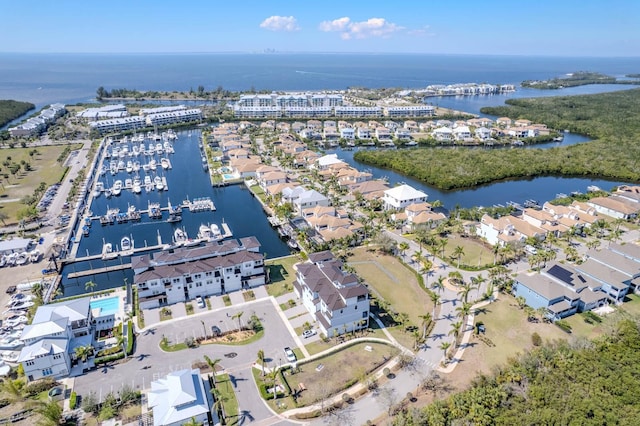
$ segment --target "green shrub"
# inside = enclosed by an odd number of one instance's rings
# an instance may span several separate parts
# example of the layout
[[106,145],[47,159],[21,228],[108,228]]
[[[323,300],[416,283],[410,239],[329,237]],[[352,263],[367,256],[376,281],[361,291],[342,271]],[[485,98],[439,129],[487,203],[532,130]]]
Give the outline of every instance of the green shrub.
[[126,351],[128,356],[132,355],[133,351],[134,344],[134,340],[133,325],[131,320],[129,320],[127,324],[127,344]]
[[77,404],[77,395],[75,391],[72,391],[70,395],[69,406],[70,410],[74,410],[76,408]]
[[[267,386],[267,384],[263,383],[261,383],[259,387],[262,398],[266,400],[274,399],[274,397],[272,393],[268,392],[268,389],[271,389],[271,386]],[[277,399],[281,398],[285,396],[283,392],[277,391],[275,395],[275,399]]]
[[532,341],[532,344],[537,347],[538,345],[539,347],[542,343],[542,339],[540,335],[536,332],[534,332],[531,337]]
[[95,360],[95,364],[96,366],[107,363],[113,361],[119,360],[124,358],[124,352],[120,351],[119,353],[113,355],[105,356],[100,358],[96,358]]
[[27,395],[32,396],[36,395],[45,391],[47,391],[59,384],[53,378],[46,378],[31,383],[26,386],[25,391]]
[[568,333],[571,333],[571,327],[569,323],[567,321],[563,320],[557,320],[555,323],[556,327],[557,326],[564,331]]

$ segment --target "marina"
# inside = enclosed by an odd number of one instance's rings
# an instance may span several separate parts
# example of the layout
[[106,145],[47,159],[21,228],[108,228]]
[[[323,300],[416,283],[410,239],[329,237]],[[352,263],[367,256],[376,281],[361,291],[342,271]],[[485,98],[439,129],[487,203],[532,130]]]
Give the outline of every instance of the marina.
[[[256,236],[268,257],[279,257],[290,253],[290,249],[270,225],[259,203],[243,185],[231,185],[217,188],[211,186],[208,170],[201,168],[201,150],[198,145],[199,131],[192,131],[193,137],[189,138],[186,131],[177,133],[172,142],[174,153],[171,157],[171,167],[164,175],[169,191],[144,190],[146,177],[153,183],[153,173],[144,174],[141,167],[139,174],[140,194],[124,188],[119,196],[105,197],[106,187],[111,188],[116,180],[121,180],[125,188],[128,176],[135,185],[135,171],[130,176],[124,169],[114,176],[107,174],[101,175],[102,165],[98,163],[94,182],[104,181],[102,195],[96,195],[95,186],[90,186],[86,205],[75,229],[72,233],[70,246],[63,263],[59,288],[65,297],[85,293],[84,283],[90,280],[97,284],[96,291],[121,286],[125,279],[132,283],[133,274],[125,265],[130,264],[132,256],[179,246],[181,241],[176,241],[176,230],[180,228],[187,236],[183,244],[195,245],[220,239]],[[125,235],[131,239],[131,249],[122,251],[122,239]],[[207,225],[212,234],[199,238],[201,225]],[[89,235],[83,233],[83,226],[89,226]],[[219,234],[213,231],[217,226]]]

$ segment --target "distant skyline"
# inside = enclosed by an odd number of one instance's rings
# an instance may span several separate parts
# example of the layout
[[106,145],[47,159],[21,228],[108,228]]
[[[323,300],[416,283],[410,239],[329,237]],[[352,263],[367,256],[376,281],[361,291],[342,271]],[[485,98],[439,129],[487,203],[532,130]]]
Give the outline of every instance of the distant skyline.
[[270,0],[239,1],[195,0],[182,2],[158,0],[91,2],[72,0],[57,2],[38,0],[0,0],[0,15],[4,18],[0,30],[0,52],[29,53],[163,53],[230,52],[253,53],[269,52],[288,53],[296,52],[461,54],[612,57],[619,56],[640,56],[640,32],[637,22],[640,12],[640,2],[633,0],[564,0],[524,2],[498,0],[445,2],[417,1],[394,2]]

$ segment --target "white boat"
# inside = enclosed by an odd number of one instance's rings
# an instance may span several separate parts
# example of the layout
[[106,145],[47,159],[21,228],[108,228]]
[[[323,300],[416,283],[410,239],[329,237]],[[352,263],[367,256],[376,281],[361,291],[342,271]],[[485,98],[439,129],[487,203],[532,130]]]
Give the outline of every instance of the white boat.
[[0,377],[4,377],[8,375],[9,374],[11,370],[11,366],[7,365],[4,361],[0,361]]
[[146,153],[148,155],[153,155],[155,152],[155,145],[151,143],[149,143],[147,148]]
[[141,166],[139,161],[138,160],[134,160],[136,161],[133,161],[133,172],[137,172],[139,171]]
[[110,188],[106,188],[104,192],[105,193],[105,197],[110,198],[112,195],[112,190]]
[[591,185],[587,187],[587,191],[592,192],[598,192],[603,190],[599,187],[595,185]]
[[124,160],[119,160],[117,164],[117,169],[120,170],[124,170],[126,166],[126,162],[125,164]]
[[201,224],[200,228],[199,226],[198,238],[203,239],[211,239],[212,237],[212,232],[210,227],[206,225],[202,224]]
[[184,243],[188,241],[188,237],[187,232],[180,228],[177,228],[174,232],[174,240],[176,244],[180,244]]
[[161,158],[161,165],[163,169],[167,170],[170,166],[169,160],[166,158]]
[[154,170],[157,168],[157,163],[155,159],[151,159],[151,161],[149,163],[149,169]]
[[14,311],[22,310],[27,309],[34,305],[34,302],[30,301],[23,301],[21,302],[17,302],[16,304],[12,305],[10,309]]
[[218,225],[216,224],[212,224],[210,227],[213,239],[218,239],[222,238],[222,234]]
[[28,318],[24,315],[15,315],[3,321],[3,325],[7,326],[8,327],[14,327],[18,325],[19,324],[25,324],[28,322]]
[[139,181],[137,182],[134,181],[132,189],[132,192],[136,194],[140,194],[141,192],[141,185]]
[[123,236],[121,240],[121,246],[120,244],[121,251],[127,251],[132,249],[132,245],[130,237],[126,236]]
[[26,264],[29,258],[29,256],[27,252],[22,252],[17,255],[15,262],[15,264],[19,266],[22,265]]
[[164,152],[163,145],[161,143],[157,143],[155,147],[155,152],[158,154],[162,154]]
[[124,187],[127,188],[131,188],[133,185],[133,180],[130,178],[126,178],[125,181]]
[[2,255],[1,257],[0,255],[0,268],[1,268],[7,265],[7,259],[6,255]]
[[164,185],[160,176],[156,176],[154,179],[154,183],[155,187],[158,191],[162,191],[164,189]]
[[127,161],[126,167],[125,169],[127,173],[131,173],[133,170],[133,163],[130,159],[129,161]]
[[24,342],[17,338],[11,337],[6,337],[1,339],[0,340],[0,350],[17,350],[23,347],[24,346]]
[[103,246],[102,251],[102,255],[105,256],[106,256],[112,253],[113,251],[113,247],[112,243],[104,243]]
[[0,352],[0,357],[4,362],[13,364],[17,363],[20,353],[20,351],[12,351],[8,350],[1,353]]
[[41,256],[41,252],[37,249],[35,249],[29,252],[29,257],[30,262],[35,263],[36,263],[40,260]]
[[119,196],[121,192],[123,185],[122,181],[120,180],[116,180],[112,188],[112,195]]
[[100,181],[96,182],[93,194],[94,197],[98,197],[104,190],[104,183]]

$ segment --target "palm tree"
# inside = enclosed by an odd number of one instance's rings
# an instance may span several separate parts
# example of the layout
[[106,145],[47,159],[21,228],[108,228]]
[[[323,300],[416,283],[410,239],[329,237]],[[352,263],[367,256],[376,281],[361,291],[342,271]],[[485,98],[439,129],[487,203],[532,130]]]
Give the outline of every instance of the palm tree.
[[432,321],[432,317],[430,314],[426,313],[426,314],[419,316],[423,329],[422,335],[422,339],[425,339],[428,326],[431,322]]
[[445,361],[445,365],[447,362],[447,352],[451,345],[451,343],[449,342],[442,342],[440,346],[438,347],[442,350],[443,350]]
[[462,327],[462,323],[461,321],[457,321],[457,322],[451,324],[451,330],[449,331],[449,335],[453,335],[454,339],[454,350],[457,346],[457,339],[460,333],[461,327]]
[[440,292],[444,291],[444,283],[445,277],[443,276],[439,276],[436,281],[432,285],[432,289],[434,289]]
[[470,279],[478,292],[478,296],[479,295],[480,289],[482,284],[486,282],[487,280],[488,279],[484,278],[482,274],[479,275]]
[[449,280],[453,285],[458,286],[463,285],[464,283],[462,275],[459,271],[450,271],[448,275]]
[[240,330],[241,328],[241,318],[243,314],[243,311],[241,311],[235,314],[231,317],[233,319],[231,320],[236,319],[238,320],[238,325]]
[[93,352],[94,348],[90,344],[83,346],[79,346],[74,349],[74,353],[77,359],[81,360],[82,362],[86,362],[88,358]]
[[457,257],[457,266],[459,269],[460,265],[460,261],[462,256],[464,256],[465,252],[463,247],[461,246],[457,246],[454,248],[453,255],[456,259]]
[[212,360],[206,355],[204,355],[204,359],[205,361],[211,369],[212,371],[213,383],[215,387],[216,381],[216,368],[217,364],[222,360],[218,358]]
[[182,426],[202,426],[202,422],[200,422],[196,421],[195,417],[192,416],[188,421],[182,424]]
[[429,295],[430,298],[433,304],[433,311],[432,315],[434,319],[435,317],[435,313],[437,305],[440,303],[441,296],[438,294],[434,292],[430,292]]
[[21,380],[13,380],[7,376],[0,384],[0,389],[5,396],[7,396],[10,402],[16,402],[23,401],[26,397],[24,386],[24,382]]
[[422,267],[419,272],[421,274],[426,276],[426,284],[425,284],[428,288],[428,282],[429,276],[433,266],[433,264],[431,261],[424,259],[422,263]]
[[405,253],[409,248],[409,244],[406,242],[404,241],[400,243],[399,242],[398,249],[400,252],[401,256],[403,259],[404,261]]
[[126,360],[127,356],[127,353],[125,344],[126,342],[124,335],[120,334],[117,336],[116,345],[116,346],[120,346],[122,347],[125,358]]
[[262,366],[262,374],[263,378],[265,374],[265,367],[264,369],[265,361],[265,355],[264,350],[260,349],[259,349],[257,353],[257,357],[260,362]]
[[458,306],[456,309],[457,313],[458,311],[458,316],[462,318],[463,319],[468,315],[470,314],[471,310],[471,304],[467,303],[468,302],[463,302],[462,305]]
[[467,303],[469,294],[473,288],[472,284],[470,283],[466,283],[462,286],[461,290],[458,291],[457,295],[462,295],[461,300],[465,303]]
[[216,412],[220,414],[222,424],[225,424],[225,419],[226,417],[224,409],[224,404],[229,398],[224,395],[216,388],[212,388],[210,392],[211,392],[214,397],[214,403],[213,408]]
[[97,285],[96,283],[90,280],[85,283],[85,290],[88,292],[92,292],[93,290]]
[[439,241],[439,245],[441,254],[441,257],[444,258],[445,250],[446,245],[447,247],[448,241],[446,238],[441,238]]

